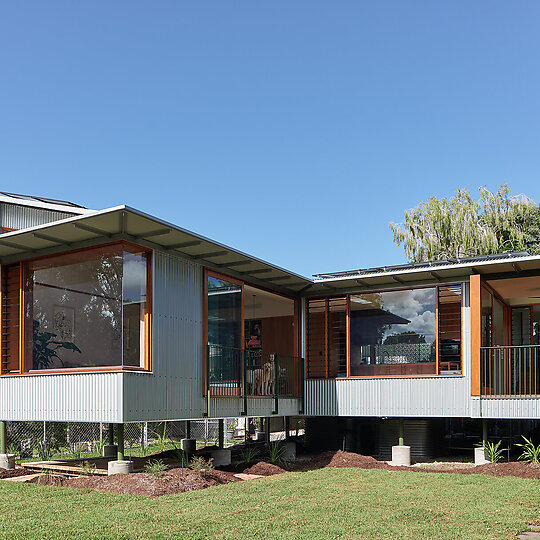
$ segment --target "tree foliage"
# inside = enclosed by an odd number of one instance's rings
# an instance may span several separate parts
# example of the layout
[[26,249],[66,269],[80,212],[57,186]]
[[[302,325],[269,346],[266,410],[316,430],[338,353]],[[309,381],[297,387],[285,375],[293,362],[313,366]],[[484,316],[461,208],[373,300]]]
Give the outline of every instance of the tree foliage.
[[484,187],[479,188],[480,199],[474,199],[466,189],[458,189],[454,197],[439,199],[433,196],[415,208],[406,212],[402,223],[390,223],[395,242],[399,245],[403,244],[406,255],[411,262],[452,259],[482,255],[525,250],[535,254],[540,253],[540,210],[532,200],[525,196],[511,196],[509,187],[505,183],[494,194]]

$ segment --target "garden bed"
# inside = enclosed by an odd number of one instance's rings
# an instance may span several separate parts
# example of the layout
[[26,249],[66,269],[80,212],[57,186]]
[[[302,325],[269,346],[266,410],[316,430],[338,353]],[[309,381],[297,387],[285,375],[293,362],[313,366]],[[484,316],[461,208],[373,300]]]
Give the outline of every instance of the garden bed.
[[[509,476],[532,479],[540,479],[540,465],[521,462],[492,463],[478,466],[462,463],[441,463],[409,467],[395,467],[384,461],[380,461],[372,457],[339,450],[323,452],[310,458],[292,463],[278,465],[262,460],[246,463],[236,463],[230,466],[216,469],[209,469],[202,473],[186,468],[175,467],[156,474],[138,472],[126,475],[100,476],[84,476],[72,478],[49,474],[44,474],[29,481],[38,484],[89,489],[98,491],[145,495],[153,497],[169,494],[198,490],[217,485],[241,481],[235,474],[242,473],[248,475],[271,476],[288,472],[327,468],[353,468],[386,470],[467,474],[486,474],[500,477]],[[15,471],[4,471],[13,475],[29,474],[23,468]],[[159,453],[151,458],[163,458]]]

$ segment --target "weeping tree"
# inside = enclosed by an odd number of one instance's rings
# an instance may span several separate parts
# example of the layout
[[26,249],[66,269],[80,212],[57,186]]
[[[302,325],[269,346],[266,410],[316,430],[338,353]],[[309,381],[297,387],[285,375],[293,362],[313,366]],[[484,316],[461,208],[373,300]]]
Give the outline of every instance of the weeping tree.
[[406,212],[402,223],[390,223],[395,242],[399,245],[403,244],[406,255],[410,262],[423,262],[432,260],[451,259],[515,251],[525,250],[535,254],[540,253],[540,210],[532,200],[523,195],[511,196],[509,187],[505,183],[494,194],[484,187],[479,187],[479,199],[474,199],[466,189],[458,189],[453,197],[439,199],[433,196],[415,208]]

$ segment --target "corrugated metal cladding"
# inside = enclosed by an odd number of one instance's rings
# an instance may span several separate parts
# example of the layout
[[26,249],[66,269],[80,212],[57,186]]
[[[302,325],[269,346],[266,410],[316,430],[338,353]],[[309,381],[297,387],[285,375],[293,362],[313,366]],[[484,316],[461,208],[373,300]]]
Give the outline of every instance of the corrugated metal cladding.
[[8,376],[0,378],[0,408],[2,420],[39,421],[118,422],[122,422],[122,375],[118,373],[71,374],[28,376]]
[[465,417],[469,415],[470,388],[467,377],[449,377],[411,378],[393,378],[334,380],[312,380],[305,383],[305,399],[306,414],[313,416],[398,416],[439,417],[444,416]]
[[0,218],[2,227],[14,229],[22,229],[64,219],[71,217],[76,214],[53,211],[49,210],[6,203],[0,203]]
[[501,418],[524,419],[536,419],[540,418],[540,397],[523,397],[519,398],[511,397],[502,397],[500,398],[485,398],[477,399],[477,406],[476,410],[478,417],[487,418]]
[[153,334],[152,373],[124,373],[124,413],[126,421],[201,418],[205,409],[205,403],[202,393],[203,388],[202,369],[203,349],[202,345],[203,315],[203,268],[200,264],[172,255],[155,251],[154,255],[153,272],[154,287],[153,292]]
[[[210,417],[229,417],[238,416],[239,412],[243,412],[243,400],[240,398],[213,398],[210,404]],[[263,417],[271,417],[274,410],[274,400],[263,398],[248,398],[247,403],[247,416],[252,417],[258,416]],[[279,399],[277,416],[295,416],[299,414],[300,399]]]

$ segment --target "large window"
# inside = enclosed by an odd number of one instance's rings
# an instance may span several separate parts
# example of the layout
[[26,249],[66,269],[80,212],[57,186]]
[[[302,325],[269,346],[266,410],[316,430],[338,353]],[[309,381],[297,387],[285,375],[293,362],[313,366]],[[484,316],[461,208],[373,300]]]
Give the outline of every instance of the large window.
[[351,372],[352,376],[371,375],[436,374],[436,288],[421,289],[374,293],[351,296],[350,326]]
[[306,327],[307,339],[307,377],[312,378],[325,378],[351,376],[407,376],[412,375],[461,374],[461,320],[462,290],[460,285],[449,285],[414,289],[353,294],[340,297],[317,298],[307,299]]
[[27,371],[58,370],[76,368],[130,367],[135,368],[149,368],[150,317],[149,272],[150,255],[141,248],[127,244],[113,244],[39,259],[23,264],[24,288],[24,364]]

